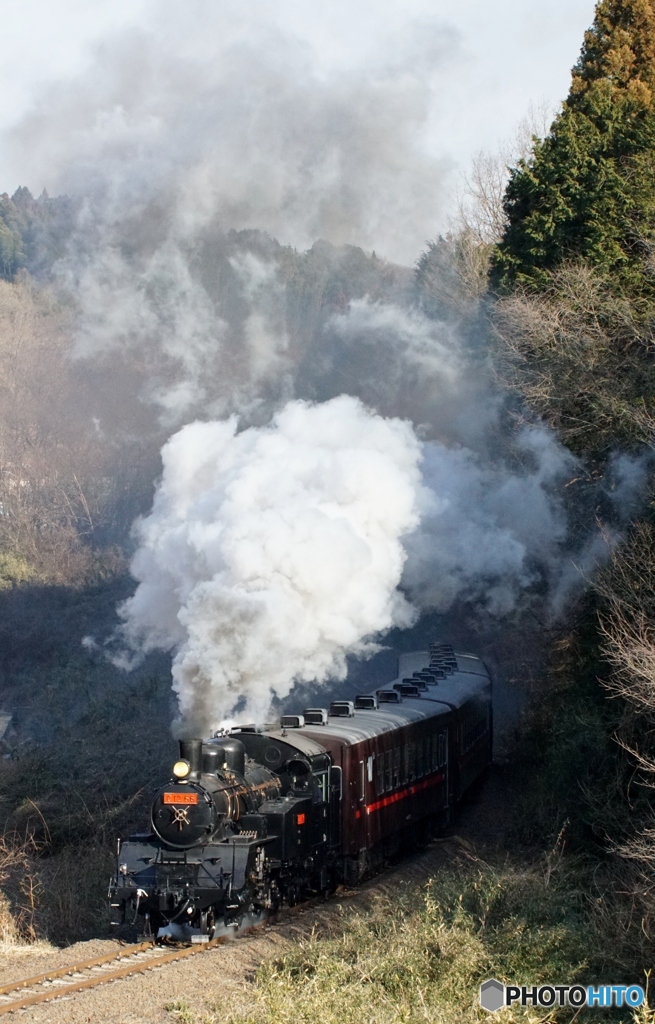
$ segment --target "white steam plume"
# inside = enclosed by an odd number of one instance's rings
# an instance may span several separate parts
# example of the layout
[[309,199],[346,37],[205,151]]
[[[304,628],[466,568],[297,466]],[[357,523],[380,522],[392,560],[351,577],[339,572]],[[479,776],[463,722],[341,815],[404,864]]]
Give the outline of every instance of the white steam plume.
[[516,450],[524,455],[529,465],[522,468],[484,462],[467,448],[452,449],[432,442],[424,447],[421,528],[406,541],[408,559],[403,582],[409,594],[421,607],[446,612],[458,601],[474,602],[496,617],[513,612],[520,595],[544,574],[557,576],[562,562],[562,545],[568,532],[565,514],[555,495],[563,475],[575,465],[575,460],[556,441],[552,433],[541,427],[524,428],[515,441]]
[[126,353],[146,369],[142,395],[159,408],[161,423],[169,430],[197,416],[220,417],[258,407],[270,378],[278,398],[294,397],[282,379],[289,370],[284,331],[274,310],[279,266],[256,267],[250,254],[231,263],[251,310],[245,324],[227,325],[217,294],[224,271],[211,247],[219,233],[253,228],[304,250],[320,238],[372,248],[411,265],[442,220],[448,167],[428,150],[429,123],[458,43],[452,31],[437,21],[426,21],[375,47],[366,63],[351,69],[320,69],[315,53],[282,24],[266,0],[179,3],[157,0],[143,26],[106,39],[89,69],[76,80],[52,85],[15,129],[1,140],[7,169],[34,189],[68,193],[79,205],[74,232],[53,273],[74,297],[78,318],[76,355],[117,359]]
[[284,25],[266,0],[208,2],[189,0],[182,7],[171,0],[157,0],[143,26],[105,39],[90,69],[73,81],[51,85],[4,143],[6,169],[37,188],[87,195],[97,241],[120,245],[120,224],[128,220],[152,249],[163,240],[187,244],[215,217],[226,228],[258,228],[303,249],[319,238],[377,248],[388,257],[413,262],[427,236],[433,236],[443,218],[445,163],[429,152],[428,133],[436,99],[447,85],[447,71],[459,49],[457,35],[440,21],[425,19],[382,43],[357,68],[320,68],[318,54]]
[[[365,657],[378,649],[374,639],[394,626],[410,627],[421,609],[449,610],[456,602],[473,601],[496,617],[509,613],[530,584],[559,565],[567,521],[553,492],[571,461],[543,428],[524,428],[517,444],[526,465],[491,467],[468,448],[448,448],[439,442],[420,443],[408,422],[374,415],[356,398],[344,395],[320,404],[292,401],[264,428],[251,427],[238,433],[236,419],[186,425],[166,443],[162,453],[164,470],[151,513],[136,525],[139,547],[131,566],[139,587],[122,608],[122,639],[138,655],[156,648],[173,651],[173,677],[179,705],[178,731],[203,732],[230,718],[264,721],[273,699],[287,696],[295,683],[345,679],[347,654]],[[128,668],[132,659],[125,653],[116,662]]]
[[[482,320],[448,309],[404,268],[357,251],[318,244],[302,255],[286,246],[308,247],[319,238],[364,246],[411,265],[440,222],[448,168],[430,153],[426,140],[457,41],[442,25],[428,20],[404,38],[394,38],[354,70],[319,68],[311,50],[277,25],[269,1],[157,1],[145,28],[107,40],[82,78],[51,88],[2,146],[28,186],[72,193],[78,219],[52,275],[69,287],[78,314],[75,353],[103,380],[92,407],[94,420],[109,439],[140,431],[143,403],[160,413],[155,439],[196,417],[215,419],[238,413],[240,425],[263,423],[280,408],[270,427],[237,431],[237,420],[189,424],[163,448],[164,474],[151,512],[136,528],[140,546],[132,564],[139,588],[123,608],[125,638],[134,650],[171,649],[181,716],[189,728],[207,728],[232,712],[262,719],[273,695],[284,696],[295,681],[344,676],[346,654],[372,651],[371,635],[412,622],[412,608],[398,590],[399,581],[417,607],[444,610],[470,600],[501,616],[538,580],[551,582],[551,607],[565,607],[583,567],[603,554],[594,532],[579,546],[583,559],[566,552],[566,516],[555,495],[573,462],[552,433],[538,427],[515,432],[491,375]],[[616,462],[615,506],[626,517],[643,488],[641,467],[626,460]]]
[[371,637],[394,626],[409,627],[417,614],[398,589],[405,559],[401,539],[418,525],[421,448],[409,423],[373,415],[355,398],[343,396],[323,404],[289,403],[268,428],[237,431],[237,420],[186,425],[163,448],[164,470],[151,513],[136,526],[139,545],[131,569],[139,584],[135,593],[122,607],[124,637],[135,650],[173,649],[173,676],[180,709],[179,729],[196,733],[216,726],[228,716],[263,721],[274,697],[287,696],[295,681],[345,678],[347,654],[365,656],[378,650]]

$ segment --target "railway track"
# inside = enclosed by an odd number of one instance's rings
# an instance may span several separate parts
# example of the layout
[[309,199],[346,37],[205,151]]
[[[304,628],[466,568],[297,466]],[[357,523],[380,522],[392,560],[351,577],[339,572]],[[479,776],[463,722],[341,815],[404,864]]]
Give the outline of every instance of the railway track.
[[[0,986],[0,1016],[22,1010],[34,1005],[60,999],[177,961],[185,959],[257,931],[266,924],[282,923],[325,902],[325,897],[313,897],[292,907],[285,907],[272,916],[267,917],[234,933],[221,935],[205,943],[171,948],[155,944],[152,940],[122,947],[110,954],[74,963],[37,975]],[[388,870],[356,888],[340,886],[338,892],[340,902],[366,893],[388,877]]]
[[[266,924],[281,923],[325,902],[325,896],[306,899],[292,907],[286,906],[275,913],[230,933],[224,933],[206,942],[188,946],[179,946],[167,949],[151,940],[125,946],[107,955],[74,963],[37,975],[0,986],[0,1016],[24,1009],[30,1006],[59,999],[199,954],[231,941],[255,933]],[[347,899],[366,889],[366,884],[361,890],[339,887],[340,899]]]
[[[163,947],[157,946],[151,941],[126,946],[108,955],[74,963],[48,972],[8,984],[0,987],[0,1015],[14,1012],[33,1005],[61,998],[120,979],[199,954],[228,941],[230,937],[223,935],[205,943],[183,947],[178,947],[162,952]],[[253,929],[249,928],[239,934],[245,934]]]
[[[320,897],[305,900],[293,907],[285,907],[272,916],[267,916],[234,932],[222,934],[206,942],[188,946],[179,946],[167,949],[151,940],[125,946],[107,955],[70,964],[38,975],[12,982],[0,987],[0,1016],[38,1004],[62,998],[202,953],[218,946],[258,931],[263,925],[287,920],[323,901]],[[341,892],[342,897],[347,897],[356,893],[355,889]]]

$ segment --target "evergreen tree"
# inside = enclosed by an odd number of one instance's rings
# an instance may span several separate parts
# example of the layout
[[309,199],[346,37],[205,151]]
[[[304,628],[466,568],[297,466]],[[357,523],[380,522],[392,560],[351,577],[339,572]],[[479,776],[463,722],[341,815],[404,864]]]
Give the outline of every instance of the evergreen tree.
[[0,278],[12,279],[18,269],[25,267],[33,275],[40,278],[46,278],[56,260],[64,255],[66,245],[74,227],[77,205],[65,196],[50,198],[44,190],[39,198],[35,200],[28,188],[20,186],[11,197],[6,193],[0,195]]
[[534,288],[544,284],[550,270],[564,259],[580,256],[603,272],[615,274],[630,291],[654,287],[644,270],[643,256],[655,237],[655,0],[599,0],[592,28],[586,34],[580,58],[573,71],[570,93],[545,140],[535,142],[533,156],[512,171],[504,202],[508,223],[505,234],[492,259],[492,282],[503,291],[518,283]]
[[11,280],[17,269],[24,265],[25,253],[23,242],[20,232],[16,228],[10,215],[10,207],[11,201],[6,194],[0,196],[0,278]]

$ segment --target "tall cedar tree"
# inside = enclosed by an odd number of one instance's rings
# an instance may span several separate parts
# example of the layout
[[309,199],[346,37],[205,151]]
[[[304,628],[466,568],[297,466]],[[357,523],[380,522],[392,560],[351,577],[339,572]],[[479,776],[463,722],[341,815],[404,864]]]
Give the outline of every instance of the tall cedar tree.
[[492,259],[491,279],[496,288],[505,292],[518,283],[534,289],[546,283],[548,271],[564,259],[581,257],[602,271],[618,276],[629,291],[653,290],[653,282],[644,274],[644,253],[650,253],[655,239],[655,0],[599,0],[592,28],[586,34],[580,58],[573,71],[570,93],[545,140],[536,142],[532,157],[512,170],[504,201],[509,226]]

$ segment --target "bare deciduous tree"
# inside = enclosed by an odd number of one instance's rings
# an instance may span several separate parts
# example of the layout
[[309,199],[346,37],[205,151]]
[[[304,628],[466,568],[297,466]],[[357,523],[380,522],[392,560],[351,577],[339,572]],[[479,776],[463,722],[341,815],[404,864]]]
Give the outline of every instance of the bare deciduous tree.
[[[655,529],[649,522],[639,522],[625,545],[614,552],[610,565],[600,574],[595,586],[604,601],[605,609],[601,616],[601,631],[604,642],[604,652],[613,670],[605,684],[611,696],[621,701],[624,710],[616,738],[625,751],[632,771],[630,786],[637,786],[641,793],[651,794],[655,787]],[[614,852],[635,866],[630,888],[641,907],[645,929],[652,929],[655,918],[655,889],[652,872],[655,861],[655,815],[651,798],[638,802],[632,797],[631,832],[614,838]]]
[[536,294],[520,290],[496,303],[493,315],[504,381],[517,388],[534,410],[558,429],[565,443],[580,453],[603,453],[619,444],[634,445],[653,442],[655,421],[648,397],[655,394],[655,367],[652,361],[652,322],[643,304],[609,290],[605,281],[593,268],[579,262],[564,264],[552,272],[550,287]]
[[[493,248],[503,237],[507,221],[504,206],[504,196],[511,169],[521,161],[529,159],[535,140],[544,138],[549,129],[552,112],[546,103],[531,106],[526,116],[519,124],[514,138],[495,153],[480,152],[474,156],[469,174],[465,177],[457,204],[457,212],[445,239],[440,240],[447,253],[436,253],[439,243],[433,242],[419,265],[419,278],[422,285],[438,302],[442,301],[459,311],[487,293],[489,265]],[[449,274],[443,270],[446,255],[457,278],[454,282]]]
[[79,378],[80,368],[69,356],[75,311],[60,302],[50,290],[36,286],[24,272],[14,283],[0,281],[0,547],[15,557],[18,553],[33,566],[37,574],[62,583],[83,577],[93,561],[92,551],[82,541],[105,543],[121,514],[121,505],[129,504],[128,521],[135,513],[128,500],[130,490],[138,485],[140,439],[131,446],[103,432],[95,422]]

